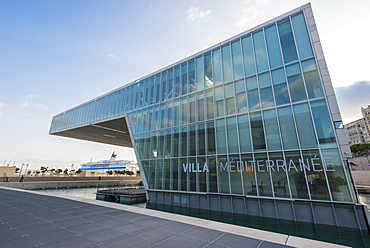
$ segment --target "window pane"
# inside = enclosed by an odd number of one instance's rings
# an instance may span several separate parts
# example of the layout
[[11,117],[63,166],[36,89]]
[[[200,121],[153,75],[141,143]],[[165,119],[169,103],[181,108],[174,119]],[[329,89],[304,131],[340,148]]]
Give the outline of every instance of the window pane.
[[257,71],[260,72],[267,70],[268,70],[268,65],[266,52],[265,43],[264,39],[263,30],[253,33],[253,41],[256,58]]
[[244,167],[245,173],[243,173],[243,175],[244,191],[245,195],[257,195],[256,183],[255,178],[255,163],[254,165],[252,154],[242,154],[241,158],[244,163]]
[[279,121],[282,139],[283,141],[283,145],[284,149],[298,149],[298,143],[292,113],[290,106],[286,107],[280,108],[278,110]]
[[282,152],[275,152],[273,153],[269,153],[269,161],[266,162],[266,166],[272,166],[270,167],[274,169],[270,169],[271,175],[273,180],[273,184],[274,194],[275,197],[290,198],[288,183],[287,179],[287,175],[286,168],[284,171],[283,167],[277,167],[284,163],[283,162],[284,157]]
[[285,159],[286,160],[277,162],[282,166],[281,169],[289,171],[288,172],[289,179],[290,185],[292,198],[295,199],[309,199],[309,196],[307,187],[307,183],[304,171],[299,170],[300,161],[304,161],[302,159],[299,151],[292,151],[290,152],[285,152]]
[[240,160],[239,155],[232,155],[230,156],[229,157],[230,179],[231,193],[234,194],[243,194],[241,177],[242,173],[240,172],[244,172],[244,163],[243,166]]
[[191,60],[187,63],[189,63],[188,70],[188,77],[189,81],[187,86],[188,90],[188,92],[195,92],[196,89],[195,84],[195,69],[194,60]]
[[196,59],[196,90],[198,91],[204,89],[204,74],[203,57],[201,56],[197,58]]
[[332,195],[334,201],[339,201],[352,202],[352,199],[351,199],[346,177],[345,176],[341,158],[338,149],[323,149],[322,152],[324,166],[326,167],[327,171],[327,175]]
[[290,25],[290,21],[288,18],[278,23],[278,27],[280,39],[280,41],[282,48],[284,60],[284,63],[288,63],[297,60],[298,58],[295,45],[291,27]]
[[309,37],[306,24],[304,18],[303,14],[302,12],[292,17],[292,24],[294,31],[299,54],[300,55],[300,59],[304,59],[313,56],[313,53],[310,40]]
[[187,138],[188,136],[187,129],[188,128],[184,127],[182,129],[181,127],[181,132],[179,137],[180,139],[180,152],[179,156],[183,156],[182,157],[189,155],[187,153],[187,145],[188,143]]
[[315,148],[318,146],[311,117],[310,112],[308,105],[308,104],[304,103],[304,104],[295,105],[293,106],[295,114],[295,118],[299,136],[301,148]]
[[243,38],[242,39],[242,45],[243,53],[244,65],[245,75],[248,76],[252,75],[256,73],[255,64],[254,53],[253,49],[251,36],[250,35]]
[[268,150],[281,150],[281,144],[278,126],[275,110],[274,110],[263,111],[266,136]]
[[198,136],[197,145],[198,149],[197,150],[197,155],[205,155],[206,149],[206,143],[205,136],[206,138],[205,131],[205,126],[204,124],[201,124],[197,125],[197,138]]
[[241,152],[251,152],[252,150],[251,144],[250,131],[249,116],[246,114],[238,116],[239,136],[240,144],[240,148]]
[[319,101],[315,101],[311,102],[311,107],[314,119],[316,131],[318,136],[320,146],[331,146],[336,145],[336,141],[334,131],[332,125],[331,119],[327,108],[325,100],[317,100]]
[[217,153],[220,154],[224,154],[227,152],[226,145],[226,141],[225,124],[225,119],[221,119],[216,121],[216,128],[217,146]]
[[224,167],[227,167],[228,163],[228,161],[227,156],[217,156],[217,166],[218,170],[219,188],[219,193],[225,193],[230,194],[229,179],[229,171]]
[[301,73],[300,74],[300,69],[298,64],[292,64],[294,65],[287,66],[286,69],[288,79],[288,83],[292,102],[302,101],[307,99],[306,96],[305,89]]
[[239,39],[231,44],[232,48],[233,69],[234,75],[234,80],[237,80],[243,77],[244,75],[243,70],[241,48]]
[[251,127],[253,146],[254,150],[265,150],[266,148],[265,139],[262,121],[261,113],[259,112],[254,112],[256,113],[251,113],[250,117],[251,121]]
[[227,46],[222,47],[222,63],[223,75],[223,79],[224,83],[226,83],[232,81],[232,69],[231,58],[230,49],[230,45],[225,45]]
[[324,97],[324,95],[321,82],[320,77],[318,73],[314,59],[310,59],[303,62],[302,63],[302,68],[304,73],[304,77],[306,84],[308,95],[310,99]]
[[182,64],[181,65],[181,93],[182,95],[187,94],[189,93],[188,84],[188,66],[186,62]]
[[238,153],[239,151],[238,144],[238,140],[236,124],[236,117],[229,117],[231,118],[227,118],[227,130],[228,148],[228,153]]
[[216,146],[215,133],[215,129],[214,122],[209,122],[205,125],[207,126],[206,136],[207,135],[206,140],[207,150],[206,148],[207,155],[212,155],[216,153]]
[[266,161],[268,160],[267,155],[266,153],[256,153],[255,156],[255,161],[257,180],[257,184],[259,196],[273,196],[272,193],[271,177],[270,172],[267,168],[266,165]]
[[281,51],[277,33],[276,26],[275,24],[274,24],[266,28],[265,27],[265,32],[268,54],[269,56],[270,68],[274,68],[282,65]]
[[[213,50],[212,55],[213,55],[212,59],[213,63],[213,81],[216,86],[222,84],[222,77],[221,60],[220,49],[215,49],[217,50]],[[211,80],[210,85],[212,82],[212,78],[208,80]],[[207,81],[207,78],[206,79]]]
[[212,64],[211,53],[209,52],[210,53],[205,54],[204,59],[204,64],[205,78],[205,82],[206,88],[212,87],[213,85],[213,79],[212,68]]

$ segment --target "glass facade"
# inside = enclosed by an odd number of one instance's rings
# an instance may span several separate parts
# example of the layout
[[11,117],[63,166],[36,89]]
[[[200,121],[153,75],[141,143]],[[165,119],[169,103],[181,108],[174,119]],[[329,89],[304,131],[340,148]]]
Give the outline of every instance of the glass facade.
[[111,118],[123,116],[127,119],[138,160],[141,166],[147,189],[171,192],[187,192],[276,198],[348,202],[357,202],[346,163],[341,156],[333,122],[328,105],[304,12],[302,11],[221,44],[114,91],[54,117],[50,134]]

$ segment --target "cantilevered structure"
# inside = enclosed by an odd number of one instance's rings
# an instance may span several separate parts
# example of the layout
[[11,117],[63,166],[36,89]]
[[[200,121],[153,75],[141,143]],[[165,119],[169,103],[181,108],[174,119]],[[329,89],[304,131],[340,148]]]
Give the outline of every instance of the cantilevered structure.
[[318,34],[310,3],[287,13],[121,87],[55,116],[51,125],[50,134],[134,148],[150,202],[181,207],[234,213],[368,230],[367,210],[358,201],[347,160],[351,154]]

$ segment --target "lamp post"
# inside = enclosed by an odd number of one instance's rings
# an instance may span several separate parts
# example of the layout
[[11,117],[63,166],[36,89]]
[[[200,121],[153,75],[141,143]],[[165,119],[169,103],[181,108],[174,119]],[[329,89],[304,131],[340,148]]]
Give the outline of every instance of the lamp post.
[[26,165],[25,173],[24,171],[24,175],[25,177],[28,169],[28,162]]
[[22,168],[23,170],[24,163],[22,163],[21,168],[19,172],[19,178],[21,176]]

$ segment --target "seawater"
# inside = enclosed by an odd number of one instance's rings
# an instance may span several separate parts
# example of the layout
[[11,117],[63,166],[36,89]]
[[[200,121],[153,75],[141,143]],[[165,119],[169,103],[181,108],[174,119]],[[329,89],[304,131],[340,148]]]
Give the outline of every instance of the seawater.
[[[347,228],[341,228],[325,225],[316,225],[312,223],[296,222],[251,216],[228,213],[224,213],[213,211],[183,208],[171,206],[155,204],[147,204],[134,204],[130,206],[133,206],[169,212],[206,219],[242,226],[264,230],[279,233],[306,238],[345,245],[353,247],[370,247],[370,238],[369,233]],[[37,191],[45,192],[56,195],[76,196],[91,199],[95,199],[97,190],[104,189],[117,189],[117,187],[107,187],[103,188],[87,188],[53,189],[39,190]],[[360,202],[365,205],[366,205],[370,211],[370,194],[360,194],[359,197]],[[119,187],[122,188],[131,188],[129,187]]]

